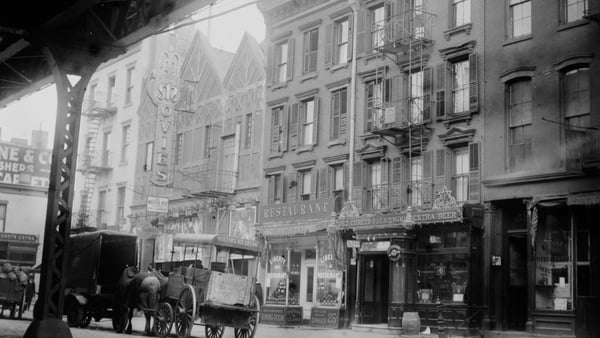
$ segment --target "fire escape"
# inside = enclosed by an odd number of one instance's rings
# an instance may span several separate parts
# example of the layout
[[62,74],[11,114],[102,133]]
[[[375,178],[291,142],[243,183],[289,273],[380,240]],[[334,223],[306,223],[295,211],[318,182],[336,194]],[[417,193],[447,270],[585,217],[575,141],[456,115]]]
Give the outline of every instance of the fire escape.
[[112,170],[110,159],[110,152],[103,148],[98,152],[96,148],[100,126],[104,120],[116,114],[117,110],[112,100],[103,100],[91,98],[88,102],[88,107],[84,110],[82,115],[86,116],[87,132],[85,136],[85,146],[84,151],[80,158],[79,170],[84,176],[84,185],[81,194],[81,201],[76,224],[76,228],[84,228],[90,226],[89,221],[93,196],[98,175]]
[[[406,206],[422,206],[423,197],[427,196],[431,197],[433,193],[433,182],[424,181],[413,173],[411,165],[413,157],[423,155],[432,134],[431,122],[435,107],[433,96],[433,88],[432,69],[426,65],[429,59],[428,48],[434,44],[432,37],[432,25],[435,15],[423,10],[421,1],[403,1],[401,2],[386,3],[386,7],[391,13],[391,6],[397,6],[392,15],[388,15],[383,21],[373,23],[372,34],[375,50],[394,62],[400,68],[402,75],[395,81],[389,82],[386,67],[382,67],[376,71],[376,78],[383,82],[383,100],[378,100],[374,106],[371,132],[386,138],[391,138],[408,162],[405,167],[410,172],[406,200]],[[394,94],[387,92],[393,90]]]

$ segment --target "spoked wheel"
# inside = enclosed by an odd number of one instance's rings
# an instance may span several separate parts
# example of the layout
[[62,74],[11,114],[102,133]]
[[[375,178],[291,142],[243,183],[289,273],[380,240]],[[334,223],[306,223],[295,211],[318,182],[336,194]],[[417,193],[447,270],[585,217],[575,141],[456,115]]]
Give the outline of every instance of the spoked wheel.
[[260,317],[260,304],[258,298],[254,295],[254,302],[251,307],[252,308],[258,310],[252,314],[248,319],[249,329],[237,328],[234,329],[234,334],[236,338],[253,338],[255,334]]
[[168,303],[164,302],[159,304],[158,308],[154,322],[156,326],[155,330],[160,338],[164,338],[169,335],[173,325],[174,319],[174,314],[172,306]]
[[86,328],[90,323],[92,319],[93,315],[92,311],[89,309],[85,309],[84,312],[84,316],[82,321],[80,325],[81,328]]
[[69,326],[74,327],[78,327],[82,324],[84,317],[84,308],[76,301],[71,301],[68,306],[67,309],[67,322]]
[[185,285],[176,304],[176,318],[175,320],[176,334],[178,338],[187,338],[191,335],[191,331],[196,317],[196,296],[193,287],[190,285]]
[[205,337],[208,338],[220,338],[223,336],[225,327],[221,326],[216,326],[206,325],[205,328]]

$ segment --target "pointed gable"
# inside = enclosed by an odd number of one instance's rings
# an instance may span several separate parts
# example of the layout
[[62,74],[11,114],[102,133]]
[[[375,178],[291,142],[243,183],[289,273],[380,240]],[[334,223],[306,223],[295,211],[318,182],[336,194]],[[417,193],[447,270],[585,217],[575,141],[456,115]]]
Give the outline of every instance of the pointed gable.
[[235,56],[227,72],[223,85],[227,90],[232,91],[257,83],[264,81],[265,77],[264,64],[264,54],[262,49],[256,40],[252,36],[247,33],[245,33],[236,52]]

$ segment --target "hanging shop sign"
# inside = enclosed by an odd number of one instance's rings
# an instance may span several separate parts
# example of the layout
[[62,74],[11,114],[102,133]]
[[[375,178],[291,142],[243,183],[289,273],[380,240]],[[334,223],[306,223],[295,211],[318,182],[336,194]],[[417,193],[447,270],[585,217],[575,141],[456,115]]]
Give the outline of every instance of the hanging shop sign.
[[[354,228],[378,228],[395,227],[401,225],[407,221],[407,212],[397,214],[387,215],[367,216],[351,218],[339,221],[340,226]],[[462,221],[462,208],[459,207],[455,208],[412,211],[410,214],[410,219],[412,223],[419,224],[445,223],[458,222]]]
[[288,203],[274,205],[262,206],[260,209],[260,223],[271,222],[278,222],[292,220],[301,220],[330,218],[332,213],[334,210],[334,199],[321,199],[317,200],[311,200]]
[[169,198],[165,197],[149,196],[147,198],[147,212],[166,213],[168,213]]

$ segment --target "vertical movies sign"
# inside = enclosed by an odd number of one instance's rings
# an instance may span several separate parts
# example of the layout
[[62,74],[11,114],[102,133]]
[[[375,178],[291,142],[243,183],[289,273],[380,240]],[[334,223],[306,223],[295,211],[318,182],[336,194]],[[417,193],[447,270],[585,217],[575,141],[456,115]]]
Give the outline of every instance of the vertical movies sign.
[[36,149],[30,147],[10,144],[0,143],[0,184],[22,185],[47,188],[49,183],[49,179],[51,156],[50,150]]
[[172,153],[175,124],[175,105],[180,98],[178,82],[178,74],[181,62],[180,56],[175,52],[172,45],[168,50],[164,51],[160,57],[158,68],[154,70],[147,87],[150,95],[158,107],[157,112],[157,127],[155,143],[154,164],[151,179],[152,183],[159,186],[166,186],[172,182],[172,161],[169,157]]

